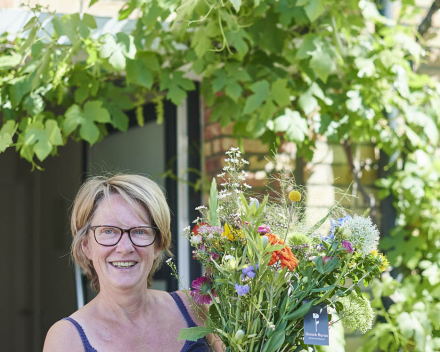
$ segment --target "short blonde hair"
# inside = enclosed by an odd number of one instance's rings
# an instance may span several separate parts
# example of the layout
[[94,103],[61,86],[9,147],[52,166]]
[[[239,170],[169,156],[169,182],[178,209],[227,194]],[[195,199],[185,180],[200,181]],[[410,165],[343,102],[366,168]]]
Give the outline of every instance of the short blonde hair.
[[125,174],[119,174],[111,177],[101,176],[93,177],[87,180],[81,187],[74,201],[71,217],[71,230],[73,237],[71,252],[73,259],[86,273],[90,281],[91,288],[98,292],[100,291],[99,279],[93,265],[92,261],[88,259],[82,249],[82,243],[86,237],[94,215],[97,208],[101,201],[105,199],[107,200],[111,194],[120,194],[133,208],[138,214],[142,218],[139,211],[139,206],[143,207],[148,212],[150,219],[142,219],[159,228],[158,234],[154,246],[161,251],[154,262],[148,278],[148,287],[151,287],[153,274],[160,268],[166,256],[173,256],[170,250],[171,242],[170,217],[170,210],[163,192],[159,186],[153,181],[141,175]]

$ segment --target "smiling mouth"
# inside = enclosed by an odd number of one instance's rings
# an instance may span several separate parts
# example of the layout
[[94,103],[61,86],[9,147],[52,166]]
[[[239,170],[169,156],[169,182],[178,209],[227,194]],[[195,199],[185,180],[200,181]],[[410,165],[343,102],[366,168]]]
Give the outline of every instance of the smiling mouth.
[[130,268],[137,264],[138,263],[134,261],[126,262],[122,262],[118,261],[120,262],[110,262],[111,265],[117,268]]

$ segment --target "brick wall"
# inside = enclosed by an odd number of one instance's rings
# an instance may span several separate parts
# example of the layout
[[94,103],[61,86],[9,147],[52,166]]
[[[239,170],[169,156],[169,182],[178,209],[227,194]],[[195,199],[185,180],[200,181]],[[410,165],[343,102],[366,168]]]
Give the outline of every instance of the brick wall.
[[[330,144],[323,140],[316,142],[316,150],[312,161],[306,164],[304,171],[304,177],[307,194],[307,201],[309,221],[314,221],[325,215],[330,207],[337,202],[352,183],[353,179],[346,155],[342,146],[338,144]],[[238,141],[232,137],[232,124],[222,129],[219,123],[209,121],[210,109],[204,109],[204,156],[205,174],[210,179],[220,173],[225,165],[225,151],[238,146]],[[245,153],[244,158],[250,162],[246,170],[247,174],[247,183],[253,187],[253,191],[259,192],[264,190],[268,183],[268,173],[276,171],[273,164],[267,160],[269,156],[269,147],[258,140],[251,140],[243,139],[243,146]],[[361,181],[367,193],[375,197],[378,206],[378,191],[373,184],[378,177],[378,168],[379,150],[370,144],[360,144],[352,147],[355,165],[361,165],[362,172]],[[342,205],[351,211],[358,213],[362,213],[367,209],[357,185],[353,184],[348,199],[342,200]],[[285,143],[278,149],[278,163],[293,170],[295,166],[296,146],[292,143]]]

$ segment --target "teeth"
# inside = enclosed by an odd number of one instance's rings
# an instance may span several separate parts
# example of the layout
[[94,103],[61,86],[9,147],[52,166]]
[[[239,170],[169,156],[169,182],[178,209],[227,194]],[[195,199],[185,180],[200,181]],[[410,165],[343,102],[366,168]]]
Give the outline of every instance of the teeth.
[[131,262],[112,262],[112,264],[116,267],[130,267],[136,264],[137,263],[133,261]]

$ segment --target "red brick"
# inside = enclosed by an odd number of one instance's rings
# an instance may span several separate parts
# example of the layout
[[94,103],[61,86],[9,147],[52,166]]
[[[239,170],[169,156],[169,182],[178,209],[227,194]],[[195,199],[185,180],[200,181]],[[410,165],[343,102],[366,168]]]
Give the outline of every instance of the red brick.
[[212,142],[210,141],[204,143],[204,155],[205,157],[209,157],[212,153]]
[[222,140],[221,138],[217,138],[212,141],[212,154],[217,154],[223,151],[222,146]]
[[218,173],[222,169],[222,165],[221,160],[222,156],[214,156],[205,159],[205,164],[206,172],[208,175],[212,175]]
[[231,136],[233,135],[233,131],[234,123],[229,123],[227,126],[223,127],[222,128],[222,134],[226,136]]
[[204,131],[204,135],[205,141],[207,141],[219,136],[222,134],[221,127],[219,123],[215,123],[207,125],[206,124]]
[[248,152],[255,153],[262,153],[266,155],[269,153],[269,146],[266,144],[264,144],[259,140],[244,139],[243,142],[243,147],[245,151],[245,153],[250,153]]
[[227,151],[232,147],[236,148],[237,146],[238,148],[238,143],[237,139],[233,138],[223,138],[222,144],[223,152]]

